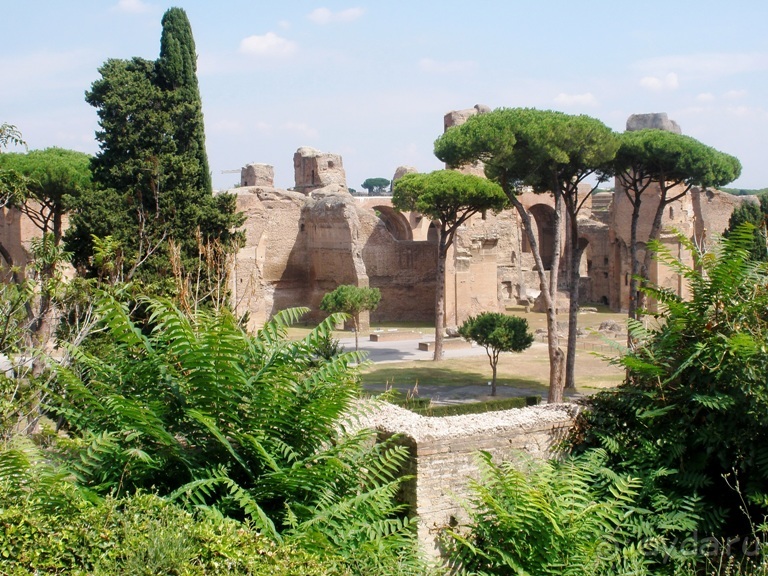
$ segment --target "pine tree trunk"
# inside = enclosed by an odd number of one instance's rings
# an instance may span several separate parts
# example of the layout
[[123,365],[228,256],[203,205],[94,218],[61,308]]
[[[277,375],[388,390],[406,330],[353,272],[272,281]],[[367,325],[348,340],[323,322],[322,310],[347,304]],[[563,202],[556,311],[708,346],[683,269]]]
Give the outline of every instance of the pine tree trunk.
[[637,319],[639,285],[637,277],[640,272],[640,263],[638,258],[637,235],[637,230],[639,219],[641,199],[636,197],[631,218],[630,245],[631,275],[629,283],[629,296],[628,317],[632,319]]
[[571,228],[570,239],[571,247],[569,289],[569,321],[567,351],[565,370],[565,389],[575,389],[575,369],[579,303],[580,289],[580,275],[579,268],[581,259],[586,246],[582,246],[578,237],[578,229],[575,222],[576,216],[571,214]]
[[555,234],[553,241],[553,260],[548,281],[538,245],[538,241],[533,231],[530,215],[517,197],[510,190],[505,190],[511,202],[522,219],[536,265],[540,283],[540,288],[545,300],[546,309],[548,353],[550,364],[550,372],[548,402],[553,403],[558,403],[562,401],[563,394],[564,356],[559,347],[559,341],[557,329],[557,313],[556,306],[560,244],[560,226],[562,211],[562,196],[556,195],[555,199],[555,214],[553,223]]
[[443,358],[443,348],[445,316],[445,289],[446,267],[447,252],[446,241],[444,231],[440,230],[438,242],[438,255],[435,294],[435,343],[433,361],[441,361]]

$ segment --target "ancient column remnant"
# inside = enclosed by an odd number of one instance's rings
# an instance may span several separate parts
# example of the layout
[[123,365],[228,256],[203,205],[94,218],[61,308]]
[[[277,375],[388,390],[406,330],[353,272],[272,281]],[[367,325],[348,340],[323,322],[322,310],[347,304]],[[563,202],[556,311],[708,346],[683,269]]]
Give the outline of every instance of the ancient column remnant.
[[682,133],[679,125],[673,120],[669,119],[667,113],[646,113],[644,114],[634,114],[629,117],[626,124],[626,131],[636,131],[644,129],[657,129],[672,132],[678,134]]
[[241,180],[240,185],[243,187],[254,186],[267,187],[271,188],[274,187],[274,170],[273,166],[265,164],[253,163],[247,165],[241,169]]
[[295,190],[306,195],[321,189],[327,193],[348,193],[345,173],[340,155],[321,152],[311,147],[300,147],[294,155]]

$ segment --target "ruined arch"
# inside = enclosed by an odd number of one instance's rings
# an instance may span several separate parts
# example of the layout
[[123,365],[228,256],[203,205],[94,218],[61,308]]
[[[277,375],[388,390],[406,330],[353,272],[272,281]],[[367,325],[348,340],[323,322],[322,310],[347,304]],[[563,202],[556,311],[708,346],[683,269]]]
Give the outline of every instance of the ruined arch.
[[376,205],[373,208],[380,219],[384,224],[389,232],[396,240],[405,241],[413,240],[413,233],[408,221],[402,212],[395,210],[392,206],[382,205]]
[[437,225],[433,220],[429,226],[427,234],[427,241],[433,243],[437,244],[439,237],[439,230]]

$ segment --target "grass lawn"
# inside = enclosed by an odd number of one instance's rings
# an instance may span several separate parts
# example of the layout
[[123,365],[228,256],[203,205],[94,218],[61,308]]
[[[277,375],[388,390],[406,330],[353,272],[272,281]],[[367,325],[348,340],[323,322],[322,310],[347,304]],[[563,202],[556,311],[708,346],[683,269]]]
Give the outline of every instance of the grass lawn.
[[[372,364],[365,367],[362,374],[363,387],[370,388],[394,387],[404,391],[417,386],[423,390],[434,387],[449,389],[477,385],[485,385],[491,379],[491,369],[487,356],[481,355],[447,359],[437,363],[425,360]],[[587,331],[588,335],[578,339],[576,370],[577,392],[589,394],[603,388],[616,386],[622,381],[624,374],[622,370],[609,364],[602,356],[615,356],[614,347],[620,348],[625,343],[626,331],[613,340],[597,333],[597,329],[603,321],[613,320],[622,326],[626,326],[626,315],[598,308],[598,312],[581,313],[579,317],[579,327]],[[521,353],[503,353],[499,360],[497,380],[497,386],[524,389],[530,393],[546,396],[549,379],[549,363],[545,336],[539,336],[531,348]],[[392,329],[421,331],[426,337],[434,334],[434,327],[423,323],[390,323],[373,325],[371,329]],[[531,331],[546,328],[546,319],[543,313],[526,312],[520,309],[508,309],[508,313],[527,318]],[[303,337],[311,330],[311,326],[294,326],[289,329],[289,337],[294,338]],[[345,331],[336,331],[333,337],[348,338],[351,334]],[[565,350],[566,339],[562,337],[560,345]],[[565,323],[565,315],[560,315],[560,323]],[[361,334],[361,339],[367,339],[367,334]],[[567,328],[563,327],[562,334],[567,334]]]

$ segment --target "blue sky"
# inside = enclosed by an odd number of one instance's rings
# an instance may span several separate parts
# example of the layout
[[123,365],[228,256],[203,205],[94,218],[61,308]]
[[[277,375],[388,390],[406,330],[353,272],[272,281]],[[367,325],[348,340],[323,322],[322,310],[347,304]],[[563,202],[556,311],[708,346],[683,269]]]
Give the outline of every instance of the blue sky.
[[238,174],[222,173],[255,161],[274,165],[277,186],[293,186],[293,153],[303,145],[342,155],[349,186],[357,189],[366,177],[391,177],[398,165],[412,165],[424,172],[442,167],[432,154],[432,143],[441,134],[445,112],[485,104],[491,107],[533,107],[594,116],[619,132],[632,113],[667,112],[687,134],[742,160],[743,174],[732,187],[768,188],[768,3],[763,0],[700,1],[489,1],[278,1],[30,0],[2,0],[3,46],[0,58],[0,121],[17,125],[32,149],[56,146],[96,153],[97,112],[84,101],[83,94],[98,76],[98,68],[107,58],[158,57],[162,14],[170,5],[185,8],[195,35],[209,158],[215,187],[228,188],[239,180]]

